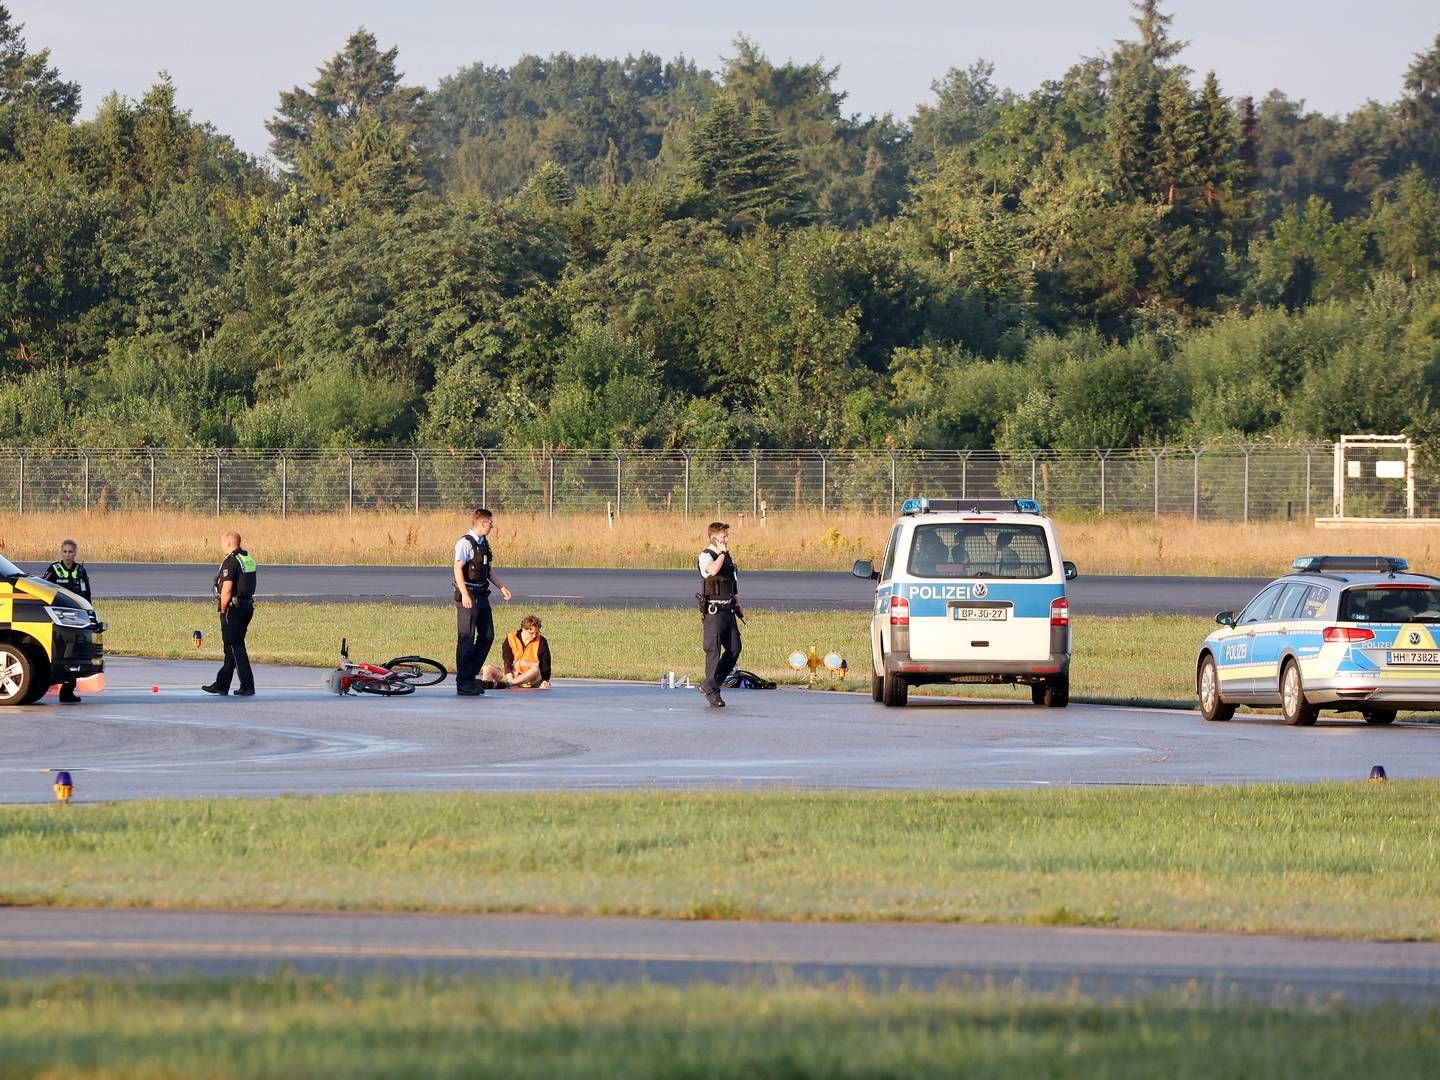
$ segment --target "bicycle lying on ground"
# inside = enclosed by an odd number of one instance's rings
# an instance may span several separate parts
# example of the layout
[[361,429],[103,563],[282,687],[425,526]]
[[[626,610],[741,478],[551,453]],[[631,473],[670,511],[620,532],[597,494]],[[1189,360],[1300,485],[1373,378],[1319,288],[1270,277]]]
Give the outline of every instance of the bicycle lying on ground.
[[397,657],[380,664],[360,663],[349,661],[347,640],[342,638],[339,667],[328,675],[327,684],[335,693],[343,695],[351,691],[388,696],[399,696],[413,693],[417,687],[435,685],[443,681],[448,673],[445,666],[432,659],[414,655]]

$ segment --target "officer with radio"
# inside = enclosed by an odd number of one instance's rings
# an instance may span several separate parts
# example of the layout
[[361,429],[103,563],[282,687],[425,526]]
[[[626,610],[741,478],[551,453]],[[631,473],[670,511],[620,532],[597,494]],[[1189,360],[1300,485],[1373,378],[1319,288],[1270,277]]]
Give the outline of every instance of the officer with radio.
[[232,678],[238,675],[239,684],[234,694],[243,697],[253,696],[255,692],[253,673],[249,660],[245,640],[254,612],[254,598],[257,580],[257,563],[241,545],[239,532],[229,531],[222,535],[221,542],[224,557],[214,580],[214,588],[220,619],[221,637],[224,648],[224,661],[214,681],[200,688],[208,694],[229,695]]
[[712,708],[726,707],[720,693],[721,685],[735,667],[742,648],[739,622],[743,617],[738,598],[738,576],[734,560],[730,552],[728,523],[712,522],[708,528],[709,545],[700,553],[697,560],[701,579],[701,592],[696,594],[702,615],[703,645],[706,656],[706,678],[699,688]]
[[454,553],[453,574],[457,621],[456,672],[457,694],[461,696],[482,696],[484,692],[477,679],[494,640],[494,624],[489,598],[491,583],[498,587],[507,603],[513,594],[493,573],[493,554],[488,539],[494,523],[492,511],[482,507],[473,510],[471,529],[457,541]]
[[[60,551],[61,559],[48,567],[42,576],[45,581],[59,585],[89,601],[91,597],[91,586],[85,566],[77,562],[78,546],[73,539],[62,540]],[[61,684],[59,700],[62,704],[75,704],[81,701],[76,692],[76,679],[69,679]]]

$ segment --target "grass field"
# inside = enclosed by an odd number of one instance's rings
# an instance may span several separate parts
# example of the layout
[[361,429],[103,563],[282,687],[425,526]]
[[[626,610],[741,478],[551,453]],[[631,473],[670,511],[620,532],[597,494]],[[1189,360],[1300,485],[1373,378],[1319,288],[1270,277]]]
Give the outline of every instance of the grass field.
[[[662,670],[688,673],[697,683],[704,670],[696,611],[496,606],[497,635],[514,628],[530,610],[540,615],[554,655],[556,676],[654,680]],[[342,635],[349,638],[352,658],[381,661],[396,655],[418,653],[453,663],[454,617],[451,606],[261,604],[247,640],[252,660],[333,667]],[[1190,707],[1194,704],[1193,666],[1196,647],[1213,626],[1210,620],[1177,616],[1075,619],[1072,697],[1090,701],[1159,703]],[[755,611],[747,619],[740,665],[781,683],[803,683],[786,659],[794,650],[838,651],[852,666],[844,686],[869,692],[868,622],[866,613],[825,611],[779,613]],[[210,602],[100,601],[100,613],[110,626],[105,645],[110,653],[166,658],[220,658],[218,628]],[[963,692],[1026,698],[1025,688],[965,686]],[[206,646],[197,653],[192,647],[191,630],[202,629]],[[842,685],[822,674],[819,686]]]
[[790,793],[687,792],[395,795],[0,807],[0,904],[173,908],[413,910],[655,916],[696,919],[909,920],[1265,932],[1379,939],[1440,939],[1440,830],[1434,814],[1440,784],[1415,783],[944,792]]
[[572,1077],[1033,1077],[1227,1078],[1420,1077],[1440,1073],[1440,1015],[1433,1010],[1280,1007],[1217,1000],[1198,992],[1113,1005],[999,991],[869,992],[853,987],[775,986],[573,986],[558,982],[448,979],[334,980],[277,976],[262,979],[105,982],[95,979],[0,983],[0,1073],[7,1077],[160,1077],[267,1078],[279,1076]]
[[[54,559],[62,537],[78,540],[83,561],[210,562],[217,560],[217,536],[224,528],[237,528],[261,563],[313,562],[351,564],[448,565],[455,539],[470,524],[462,515],[378,513],[289,517],[234,515],[222,519],[203,514],[93,513],[8,515],[0,525],[0,553],[12,559]],[[1187,517],[1061,517],[1058,521],[1063,552],[1086,574],[1143,574],[1273,576],[1285,570],[1295,556],[1314,552],[1405,555],[1420,570],[1433,571],[1440,562],[1440,528],[1316,530],[1310,523],[1194,521]],[[659,514],[625,514],[610,528],[604,515],[544,515],[500,513],[493,536],[500,566],[604,566],[689,568],[702,542],[706,518]],[[764,524],[728,512],[738,563],[747,569],[849,570],[854,560],[881,552],[893,519],[889,514],[833,513],[771,514]]]

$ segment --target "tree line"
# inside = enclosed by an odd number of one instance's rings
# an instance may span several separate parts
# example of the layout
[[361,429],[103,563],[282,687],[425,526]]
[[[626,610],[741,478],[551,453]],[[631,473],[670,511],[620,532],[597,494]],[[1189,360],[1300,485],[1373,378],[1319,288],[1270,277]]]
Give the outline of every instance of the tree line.
[[1134,35],[1023,95],[999,87],[986,60],[949,70],[907,120],[847,113],[838,67],[772,60],[743,36],[717,72],[680,57],[525,56],[509,68],[474,64],[428,88],[406,83],[398,54],[361,27],[308,83],[281,93],[268,125],[273,161],[259,161],[181,108],[165,75],[139,101],[111,94],[82,122],[79,93],[0,3],[0,445],[333,447],[337,445],[1054,448],[1327,436],[1349,431],[1437,432],[1431,416],[1440,365],[1440,37],[1413,57],[1399,99],[1328,117],[1275,90],[1262,100],[1228,97],[1214,75],[1191,72],[1158,0],[1138,0]]

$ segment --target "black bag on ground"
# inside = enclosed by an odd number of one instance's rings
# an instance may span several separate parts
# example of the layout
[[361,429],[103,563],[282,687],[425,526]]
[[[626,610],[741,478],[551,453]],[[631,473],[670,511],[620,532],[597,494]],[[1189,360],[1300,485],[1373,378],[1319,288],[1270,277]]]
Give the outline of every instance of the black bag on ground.
[[721,685],[726,688],[757,689],[769,690],[777,688],[777,684],[754,673],[743,669],[734,669]]

